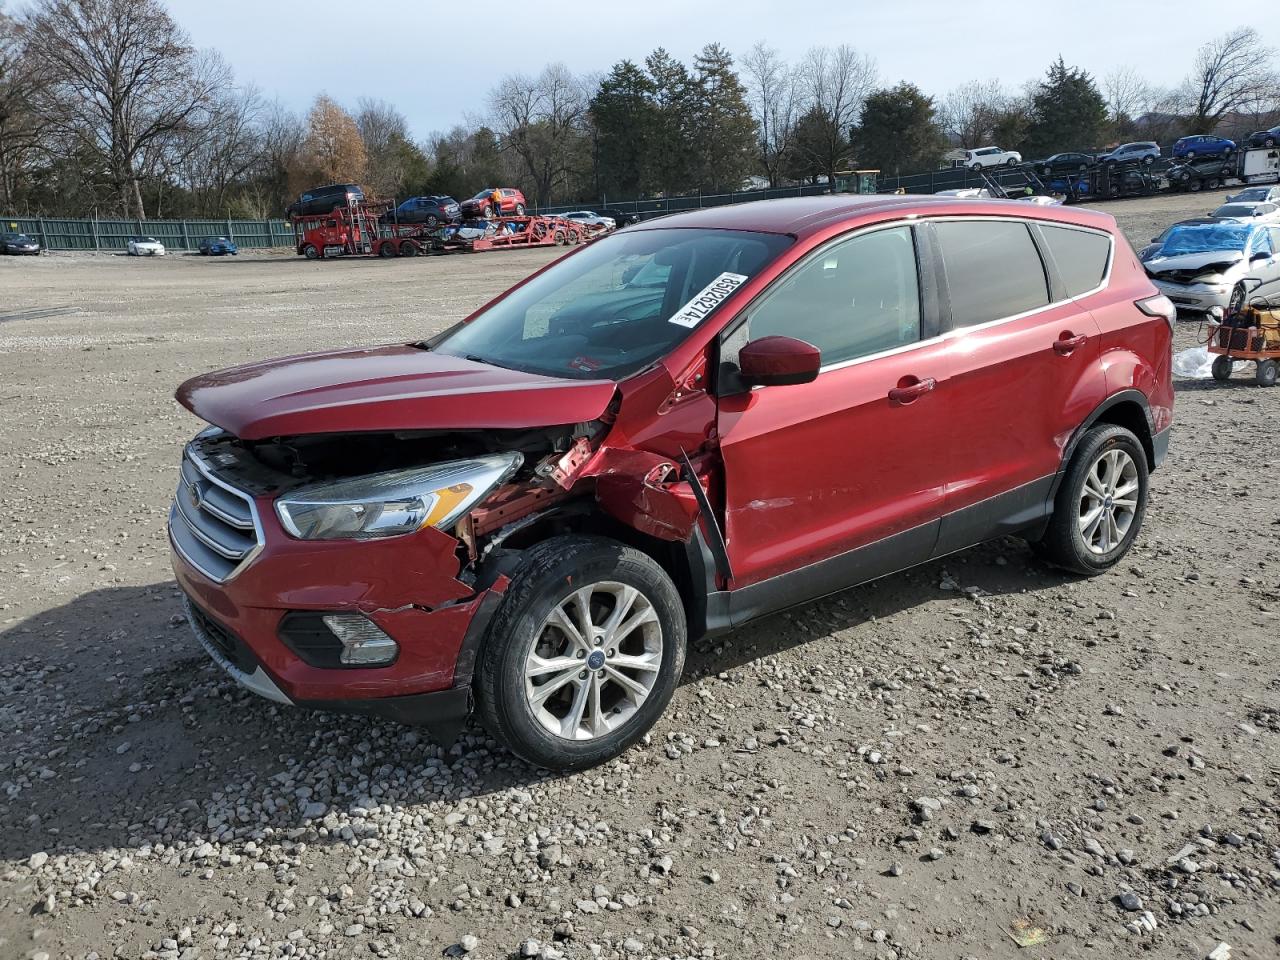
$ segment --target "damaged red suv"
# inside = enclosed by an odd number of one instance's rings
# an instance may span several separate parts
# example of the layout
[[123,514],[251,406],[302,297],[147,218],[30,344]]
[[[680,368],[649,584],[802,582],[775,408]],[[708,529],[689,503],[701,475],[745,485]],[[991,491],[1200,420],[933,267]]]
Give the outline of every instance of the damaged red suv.
[[582,768],[617,755],[649,730],[674,694],[690,637],[720,633],[769,613],[1007,534],[1025,536],[1049,562],[1084,575],[1108,570],[1128,551],[1143,522],[1149,472],[1163,460],[1171,433],[1171,304],[1157,292],[1108,215],[1014,203],[900,196],[785,199],[698,211],[628,228],[559,259],[444,333],[423,342],[313,354],[251,364],[191,379],[177,398],[211,425],[188,445],[169,525],[174,565],[198,640],[222,667],[248,688],[279,702],[375,714],[422,726],[449,742],[471,711],[520,757],[549,768]]

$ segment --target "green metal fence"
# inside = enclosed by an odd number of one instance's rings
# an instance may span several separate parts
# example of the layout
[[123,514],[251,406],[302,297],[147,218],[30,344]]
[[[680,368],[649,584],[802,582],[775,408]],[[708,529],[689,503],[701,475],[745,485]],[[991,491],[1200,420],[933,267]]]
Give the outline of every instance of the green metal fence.
[[54,250],[125,251],[129,238],[136,236],[153,237],[168,248],[194,251],[204,237],[226,236],[243,248],[294,247],[294,235],[291,223],[281,220],[139,220],[60,219],[7,216],[0,219],[0,230],[24,233],[37,239],[44,248]]

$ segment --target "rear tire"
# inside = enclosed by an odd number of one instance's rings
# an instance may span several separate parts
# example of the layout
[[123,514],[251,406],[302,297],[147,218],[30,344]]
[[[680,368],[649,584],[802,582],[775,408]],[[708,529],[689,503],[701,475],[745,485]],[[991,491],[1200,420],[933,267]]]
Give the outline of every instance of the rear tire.
[[379,248],[378,253],[381,258],[394,258],[397,254],[395,244],[390,242],[382,244]]
[[1226,356],[1221,355],[1216,357],[1212,364],[1211,371],[1214,380],[1220,382],[1224,382],[1230,379],[1234,364],[1232,360]]
[[1089,429],[1081,440],[1057,494],[1053,514],[1045,534],[1035,546],[1036,552],[1048,563],[1079,574],[1090,576],[1105,572],[1115,566],[1129,550],[1142,526],[1148,495],[1148,469],[1145,451],[1137,437],[1123,426],[1100,424]]
[[[478,716],[490,733],[527,762],[556,771],[584,769],[616,757],[642,737],[659,718],[672,697],[684,665],[687,627],[681,597],[666,572],[648,555],[608,538],[575,535],[555,537],[526,550],[491,624],[478,658],[474,684]],[[626,603],[616,634],[609,631],[610,615]]]
[[1278,370],[1276,361],[1272,359],[1266,359],[1257,361],[1255,379],[1259,387],[1271,387],[1275,385],[1277,381]]
[[412,241],[405,241],[400,244],[399,253],[401,257],[412,257],[417,256],[418,250],[417,246]]

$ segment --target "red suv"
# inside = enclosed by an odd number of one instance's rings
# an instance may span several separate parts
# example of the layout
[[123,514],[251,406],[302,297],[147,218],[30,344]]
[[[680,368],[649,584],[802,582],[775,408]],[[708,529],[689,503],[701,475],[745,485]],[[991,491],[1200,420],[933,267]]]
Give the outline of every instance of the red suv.
[[470,199],[460,203],[461,213],[464,218],[489,218],[495,216],[523,216],[526,211],[526,198],[520,190],[511,188],[496,188],[501,197],[500,208],[495,210],[493,198],[495,189],[489,186]]
[[1130,548],[1143,522],[1150,472],[1166,455],[1172,416],[1170,302],[1156,291],[1109,215],[1016,203],[898,196],[784,199],[704,210],[633,226],[562,257],[432,340],[268,360],[198,377],[181,386],[177,399],[211,426],[189,443],[169,524],[175,571],[197,636],[215,661],[248,687],[277,701],[375,714],[424,725],[440,740],[452,740],[471,710],[515,753],[546,768],[581,768],[617,755],[649,730],[673,695],[690,638],[729,630],[760,616],[1011,533],[1027,538],[1047,561],[1086,576],[1110,569]]

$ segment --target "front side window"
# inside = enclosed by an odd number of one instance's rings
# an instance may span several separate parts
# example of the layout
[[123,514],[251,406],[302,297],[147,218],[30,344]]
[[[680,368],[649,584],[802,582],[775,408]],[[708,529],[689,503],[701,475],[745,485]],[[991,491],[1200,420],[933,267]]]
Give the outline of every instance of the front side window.
[[579,379],[622,379],[661,358],[712,315],[725,298],[771,262],[793,242],[791,236],[742,231],[680,228],[618,233],[598,241],[547,270],[461,326],[433,341],[432,350],[531,373]]
[[1020,221],[939,221],[935,226],[945,268],[954,327],[968,327],[1028,312],[1049,303],[1047,276],[1027,225]]
[[1106,274],[1111,253],[1111,239],[1104,234],[1058,226],[1052,226],[1041,223],[1040,228],[1057,267],[1068,296],[1075,297],[1085,294],[1101,284]]
[[921,316],[918,272],[913,234],[909,227],[896,227],[862,234],[835,244],[817,254],[776,285],[748,315],[750,339],[782,334],[808,342],[820,349],[824,367],[917,342],[921,337]]

